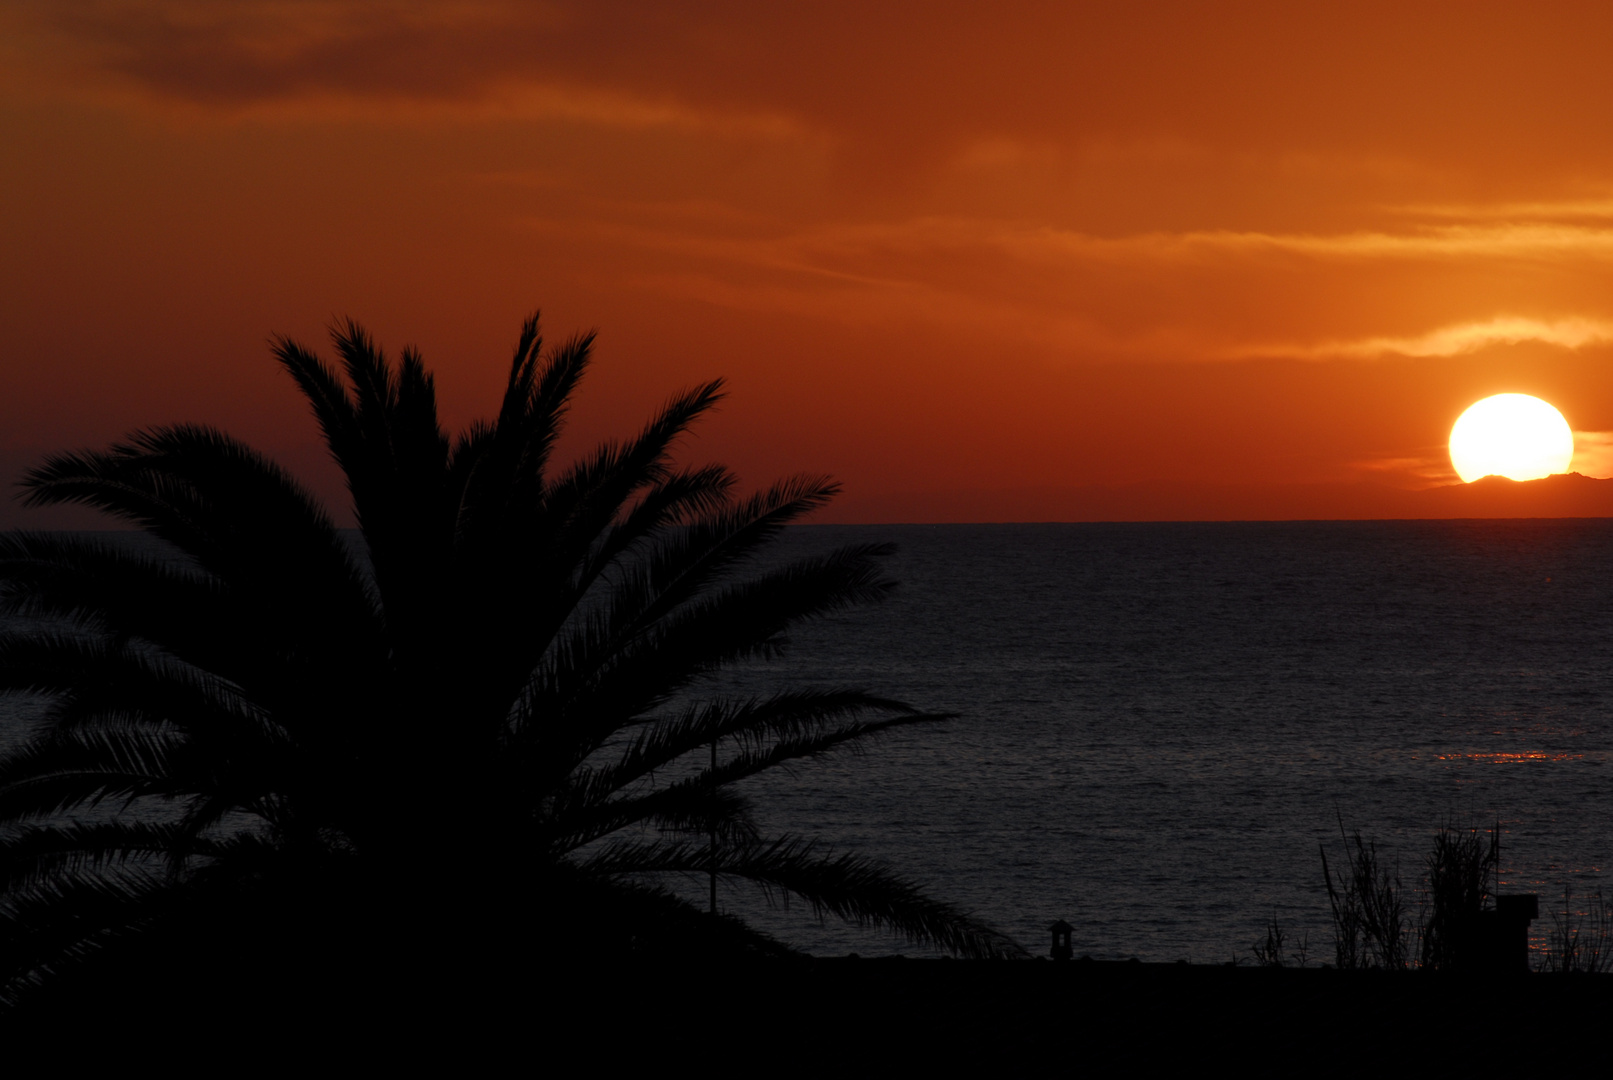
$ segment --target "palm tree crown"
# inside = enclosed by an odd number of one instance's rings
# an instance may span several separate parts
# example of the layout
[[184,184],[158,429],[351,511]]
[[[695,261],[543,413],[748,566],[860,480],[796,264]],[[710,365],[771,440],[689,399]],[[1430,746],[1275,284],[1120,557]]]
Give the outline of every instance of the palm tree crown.
[[137,526],[156,541],[144,546],[66,533],[0,537],[0,693],[42,695],[47,707],[34,735],[0,761],[0,995],[9,998],[107,947],[200,925],[330,942],[332,934],[533,953],[669,950],[768,952],[782,948],[733,920],[710,918],[658,884],[663,875],[718,873],[805,900],[812,908],[971,956],[1013,955],[1012,943],[874,864],[790,837],[759,837],[733,784],[764,770],[933,716],[859,690],[784,690],[764,698],[701,697],[702,678],[727,664],[776,654],[792,624],[883,596],[879,545],[859,545],[761,570],[749,561],[788,524],[824,504],[837,490],[826,478],[797,477],[741,498],[727,469],[676,465],[673,444],[722,394],[716,381],[674,397],[639,433],[560,467],[552,457],[569,401],[589,362],[591,335],[543,350],[536,315],[523,326],[497,416],[450,438],[438,420],[433,379],[413,350],[390,363],[352,322],[332,331],[340,368],[283,338],[274,353],[308,400],[350,493],[361,543],[353,544],[287,472],[221,432],[192,425],[143,431],[105,451],[53,456],[22,481],[29,505],[84,503]]

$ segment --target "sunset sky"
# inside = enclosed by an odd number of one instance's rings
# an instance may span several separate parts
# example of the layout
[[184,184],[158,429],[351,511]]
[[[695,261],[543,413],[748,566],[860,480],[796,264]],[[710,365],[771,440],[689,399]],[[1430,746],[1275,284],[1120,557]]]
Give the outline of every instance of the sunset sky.
[[[1576,433],[1576,471],[1613,477],[1613,7],[1603,4],[1020,3],[342,3],[248,0],[235,3],[3,3],[0,27],[0,472],[9,482],[49,451],[104,445],[136,427],[185,420],[217,424],[283,460],[333,500],[339,490],[303,404],[270,359],[266,341],[277,332],[323,347],[330,320],[351,315],[389,347],[419,346],[456,425],[492,409],[522,316],[541,307],[550,339],[597,327],[599,362],[574,417],[577,442],[626,432],[675,389],[720,374],[732,395],[687,447],[690,458],[727,462],[751,485],[791,472],[833,473],[847,492],[825,521],[1080,520],[1108,516],[1103,490],[1145,492],[1148,517],[1314,516],[1329,492],[1455,484],[1444,441],[1465,406],[1495,392],[1534,393],[1560,408]],[[0,526],[56,521],[6,505]]]

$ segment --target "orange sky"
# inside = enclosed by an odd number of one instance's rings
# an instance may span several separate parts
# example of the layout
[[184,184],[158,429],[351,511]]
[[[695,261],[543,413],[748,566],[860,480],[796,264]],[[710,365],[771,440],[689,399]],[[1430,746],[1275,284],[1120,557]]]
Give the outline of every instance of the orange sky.
[[[140,425],[190,419],[224,425],[335,494],[312,424],[264,344],[272,332],[319,343],[331,317],[352,315],[390,346],[420,345],[457,423],[490,409],[522,315],[540,306],[552,337],[597,326],[600,363],[580,402],[575,435],[591,439],[632,427],[675,388],[723,374],[733,395],[689,451],[736,467],[750,484],[794,471],[833,472],[848,490],[829,520],[1016,520],[1102,516],[1094,487],[1155,490],[1150,516],[1313,515],[1319,485],[1452,483],[1444,440],[1461,409],[1491,392],[1532,392],[1557,404],[1580,435],[1579,472],[1613,476],[1613,92],[1607,60],[1613,9],[1601,4],[837,4],[461,3],[246,3],[0,3],[0,471],[9,479],[50,450],[102,445]],[[0,525],[47,523],[7,506]]]

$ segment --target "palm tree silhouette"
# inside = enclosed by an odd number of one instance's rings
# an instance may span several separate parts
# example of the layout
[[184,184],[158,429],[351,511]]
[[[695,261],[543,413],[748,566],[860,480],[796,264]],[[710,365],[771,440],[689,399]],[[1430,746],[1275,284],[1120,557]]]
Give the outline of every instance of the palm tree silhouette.
[[785,948],[734,919],[712,917],[666,888],[667,876],[716,874],[804,900],[812,909],[968,956],[1016,955],[1012,942],[876,864],[792,837],[758,836],[736,781],[934,716],[860,690],[784,690],[764,698],[700,697],[702,678],[733,662],[776,655],[789,626],[883,596],[878,544],[758,568],[753,556],[838,490],[824,477],[797,477],[741,498],[727,469],[675,465],[674,442],[722,396],[718,381],[676,396],[635,436],[558,467],[552,454],[572,395],[589,362],[591,334],[544,351],[535,315],[523,326],[497,416],[451,438],[439,424],[433,379],[413,350],[391,364],[353,322],[332,329],[339,370],[290,340],[276,340],[274,354],[307,398],[350,493],[362,543],[355,544],[284,470],[219,431],[190,425],[142,431],[105,451],[53,456],[22,481],[28,505],[86,504],[145,530],[143,546],[72,533],[0,537],[0,601],[11,618],[0,642],[0,692],[42,695],[46,710],[32,738],[0,759],[0,999],[14,1000],[84,960],[195,943],[217,958],[358,951],[366,964],[406,943],[413,962],[505,957],[767,954]]

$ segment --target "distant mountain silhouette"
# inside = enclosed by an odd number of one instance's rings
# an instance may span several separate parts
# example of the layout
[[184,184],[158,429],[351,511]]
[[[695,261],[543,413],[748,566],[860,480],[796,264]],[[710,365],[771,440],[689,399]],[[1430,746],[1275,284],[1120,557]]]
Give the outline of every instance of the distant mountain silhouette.
[[1613,479],[1595,479],[1574,472],[1522,482],[1492,475],[1470,483],[1443,486],[1413,493],[1428,511],[1418,516],[1440,517],[1613,517]]
[[942,491],[852,495],[835,517],[842,522],[1005,522],[1305,520],[1613,517],[1613,481],[1569,473],[1522,483],[1494,475],[1477,481],[1412,490],[1372,482],[1295,485],[1213,484],[1173,481],[1127,485]]

